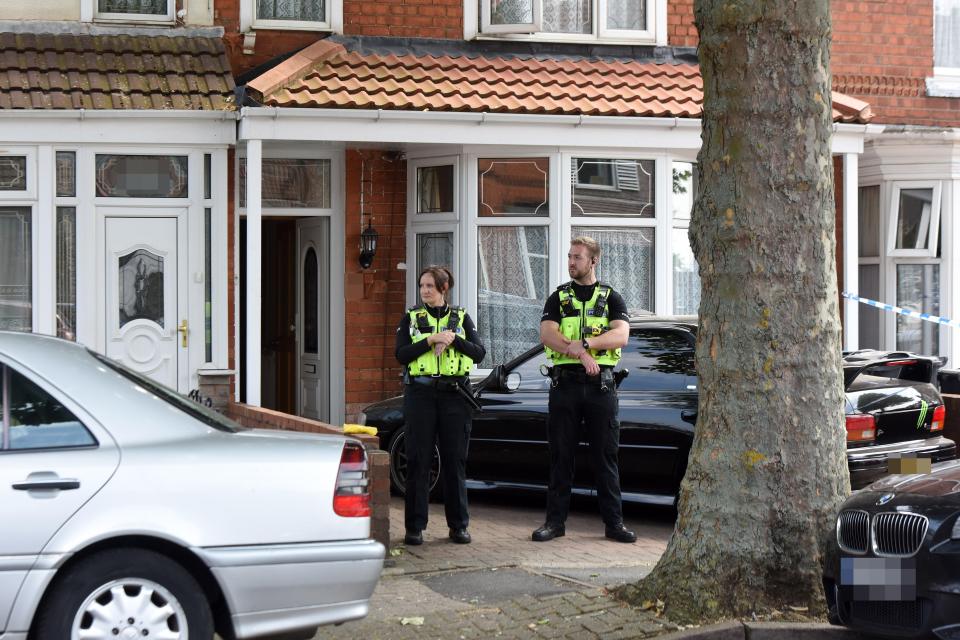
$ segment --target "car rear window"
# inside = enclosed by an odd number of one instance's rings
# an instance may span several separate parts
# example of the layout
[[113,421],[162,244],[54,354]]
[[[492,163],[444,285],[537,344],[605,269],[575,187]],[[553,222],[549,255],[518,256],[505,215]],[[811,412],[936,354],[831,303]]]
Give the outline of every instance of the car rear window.
[[140,386],[164,401],[180,410],[206,425],[225,432],[238,432],[246,429],[246,428],[216,411],[203,406],[167,387],[149,378],[131,370],[116,362],[100,354],[87,350],[91,355],[106,366]]
[[630,369],[630,373],[620,386],[620,391],[667,390],[681,390],[686,389],[691,377],[696,376],[695,367],[694,346],[686,333],[667,329],[633,329],[627,346],[623,348],[620,368]]

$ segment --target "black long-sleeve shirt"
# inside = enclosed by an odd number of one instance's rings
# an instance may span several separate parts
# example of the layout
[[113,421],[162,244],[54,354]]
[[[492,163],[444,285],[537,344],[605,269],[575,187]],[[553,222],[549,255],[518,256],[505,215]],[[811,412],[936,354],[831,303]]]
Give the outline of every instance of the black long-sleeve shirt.
[[[433,348],[426,339],[413,342],[410,335],[410,313],[404,313],[397,330],[395,348],[395,356],[400,363],[405,366]],[[471,317],[464,311],[463,327],[465,336],[457,335],[451,346],[468,357],[475,363],[481,362],[485,356],[486,350],[481,341]],[[448,314],[448,306],[432,307],[425,305],[430,316],[437,320]]]

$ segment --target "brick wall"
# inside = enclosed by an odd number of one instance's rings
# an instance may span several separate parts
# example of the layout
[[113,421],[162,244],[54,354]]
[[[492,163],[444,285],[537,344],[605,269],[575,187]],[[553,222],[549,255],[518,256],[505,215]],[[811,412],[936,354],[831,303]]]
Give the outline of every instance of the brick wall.
[[372,3],[368,0],[344,0],[344,34],[349,35],[382,36],[420,38],[463,39],[463,0],[390,0]]
[[698,33],[694,23],[693,0],[668,0],[667,33],[667,41],[670,46],[695,47],[698,43]]
[[[379,439],[374,436],[356,434],[350,436],[362,441],[368,457],[371,500],[371,536],[389,549],[389,511],[390,503],[389,454],[379,449]],[[328,424],[267,409],[231,402],[226,409],[227,416],[244,426],[250,428],[273,429],[325,434],[343,435],[342,431]]]
[[[405,292],[406,272],[397,269],[397,263],[409,261],[406,255],[406,162],[396,154],[379,150],[348,149],[345,153],[346,179],[345,218],[346,222],[345,291],[346,314],[345,321],[345,399],[347,421],[351,420],[368,404],[400,393],[400,367],[394,357],[395,329],[405,308]],[[376,255],[370,268],[362,270],[358,262],[361,225],[360,216],[360,196],[363,188],[364,227],[369,219],[380,235]]]
[[960,99],[926,98],[925,79],[933,73],[933,3],[929,0],[865,1],[832,3],[833,25],[832,68],[835,89],[869,102],[877,115],[875,123],[960,126]]

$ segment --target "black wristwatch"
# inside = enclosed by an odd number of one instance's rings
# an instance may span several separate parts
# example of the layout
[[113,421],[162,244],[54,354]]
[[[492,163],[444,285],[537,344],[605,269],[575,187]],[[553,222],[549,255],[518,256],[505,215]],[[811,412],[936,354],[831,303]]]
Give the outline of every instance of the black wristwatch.
[[586,338],[583,338],[581,342],[582,345],[585,350],[590,350],[590,347],[588,343]]

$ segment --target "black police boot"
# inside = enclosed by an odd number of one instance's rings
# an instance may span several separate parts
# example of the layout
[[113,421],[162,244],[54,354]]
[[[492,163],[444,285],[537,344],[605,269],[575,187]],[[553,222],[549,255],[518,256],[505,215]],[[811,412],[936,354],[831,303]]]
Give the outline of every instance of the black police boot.
[[408,529],[407,528],[404,539],[404,543],[409,546],[417,546],[423,544],[423,539],[422,532],[418,530]]
[[612,539],[622,543],[632,543],[636,542],[637,537],[635,532],[626,528],[622,522],[612,526],[606,526],[605,531],[605,536],[610,539]]
[[469,544],[472,540],[471,536],[465,527],[458,528],[449,528],[449,537],[454,543],[461,544]]
[[544,525],[534,531],[531,536],[533,541],[541,542],[551,540],[558,537],[563,537],[565,534],[565,529],[563,525],[556,525],[549,523],[545,523]]

